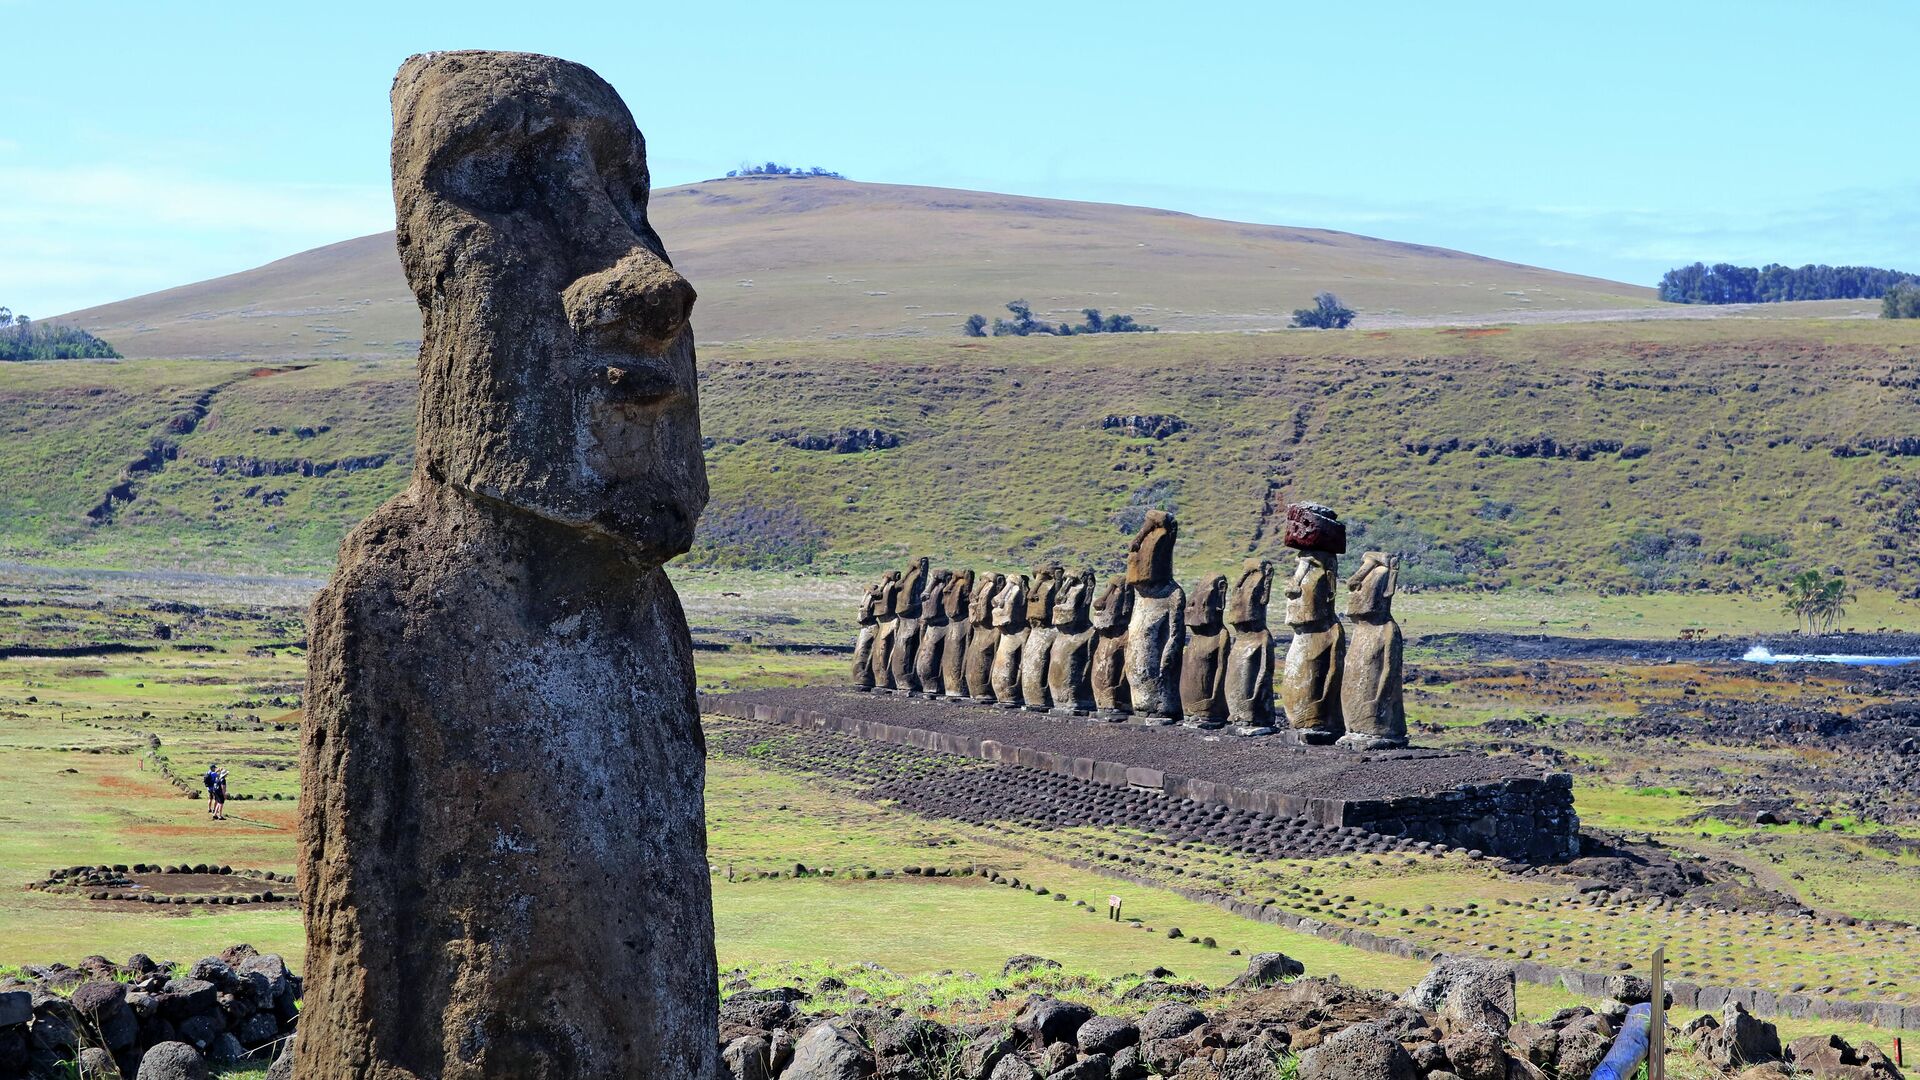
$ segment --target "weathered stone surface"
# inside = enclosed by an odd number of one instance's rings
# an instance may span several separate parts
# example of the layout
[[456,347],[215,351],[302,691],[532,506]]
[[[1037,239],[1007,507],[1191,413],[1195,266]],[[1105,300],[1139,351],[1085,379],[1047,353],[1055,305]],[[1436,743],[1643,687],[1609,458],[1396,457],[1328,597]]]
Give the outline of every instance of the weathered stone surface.
[[940,601],[947,628],[941,658],[941,679],[942,695],[949,699],[965,698],[968,693],[965,674],[966,658],[973,626],[970,616],[970,603],[976,583],[974,570],[964,569],[954,572]]
[[1020,666],[1021,701],[1027,709],[1044,710],[1050,706],[1049,672],[1052,646],[1058,634],[1053,619],[1058,596],[1065,582],[1064,568],[1058,563],[1037,567],[1027,598],[1028,638],[1022,650]]
[[945,655],[950,627],[945,599],[953,578],[953,572],[944,568],[932,572],[923,601],[920,639],[914,663],[915,682],[918,690],[924,694],[944,696]]
[[1123,577],[1110,578],[1093,602],[1090,619],[1095,635],[1089,678],[1091,695],[1096,709],[1109,716],[1131,710],[1131,699],[1127,681],[1125,655],[1132,610],[1132,594]]
[[870,686],[881,689],[891,689],[895,687],[893,672],[893,657],[899,623],[898,610],[902,589],[901,575],[899,571],[889,571],[881,578],[875,612],[876,621],[871,659],[872,669]]
[[1399,559],[1371,550],[1363,555],[1361,567],[1347,580],[1349,627],[1341,683],[1342,718],[1347,734],[1340,739],[1341,745],[1367,750],[1406,746],[1407,739],[1402,682],[1403,633],[1392,615],[1391,602],[1397,589]]
[[1191,1005],[1171,1002],[1153,1008],[1140,1020],[1138,1026],[1142,1039],[1159,1040],[1176,1038],[1203,1025],[1207,1021],[1204,1013]]
[[1228,723],[1240,734],[1258,734],[1274,727],[1273,678],[1274,645],[1266,618],[1275,570],[1270,562],[1250,559],[1243,565],[1230,590],[1225,616],[1230,631],[1224,690]]
[[425,317],[415,474],[409,488],[375,512],[344,541],[337,571],[312,608],[299,844],[307,965],[296,1073],[304,1080],[416,1076],[500,1077],[713,1076],[717,1064],[715,967],[702,800],[703,758],[687,625],[661,564],[687,549],[705,499],[688,284],[670,266],[645,213],[648,176],[642,140],[618,94],[584,66],[527,54],[449,51],[410,58],[394,81],[393,177],[402,263]]
[[1429,972],[1404,998],[1408,1005],[1437,1014],[1449,1033],[1471,1029],[1488,1031],[1504,1039],[1518,1011],[1514,967],[1507,963],[1442,955],[1435,958]]
[[995,702],[1008,708],[1021,704],[1021,676],[1022,658],[1029,633],[1028,620],[1028,579],[1025,574],[1015,578],[1010,578],[994,597],[993,620],[998,633],[991,671],[992,697]]
[[1224,617],[1227,595],[1227,578],[1216,574],[1202,580],[1188,597],[1183,618],[1186,634],[1180,662],[1179,681],[1183,722],[1191,726],[1214,728],[1224,725],[1226,718],[1225,684],[1227,660],[1227,638]]
[[205,1060],[195,1047],[179,1042],[163,1042],[149,1048],[141,1059],[136,1080],[207,1080],[209,1073]]
[[1330,742],[1342,733],[1340,680],[1344,649],[1344,631],[1332,607],[1334,583],[1337,578],[1337,559],[1333,554],[1319,551],[1302,551],[1286,590],[1286,619],[1295,631],[1285,659],[1280,696],[1290,727],[1301,734]]
[[1323,552],[1335,555],[1344,554],[1346,550],[1346,529],[1336,513],[1328,507],[1311,503],[1296,503],[1286,506],[1283,543],[1294,550]]
[[[852,662],[852,685],[857,689],[871,689],[874,685],[874,656],[880,611],[884,604],[888,578],[884,577],[868,587],[864,594],[857,615],[858,630]],[[889,571],[890,576],[898,572]]]
[[1362,1023],[1347,1027],[1301,1056],[1298,1072],[1299,1080],[1417,1080],[1418,1073],[1411,1058],[1397,1040],[1374,1024]]
[[1127,581],[1133,597],[1124,658],[1132,710],[1137,714],[1156,719],[1175,719],[1179,712],[1179,676],[1183,643],[1182,622],[1185,594],[1173,578],[1173,554],[1179,526],[1173,515],[1165,511],[1151,510],[1129,548]]
[[1229,989],[1245,989],[1266,987],[1278,984],[1287,979],[1298,977],[1305,973],[1304,965],[1283,953],[1275,952],[1261,952],[1250,957],[1246,972],[1229,983]]
[[917,659],[922,629],[924,601],[931,574],[929,558],[922,556],[903,573],[895,606],[896,621],[893,639],[889,652],[890,686],[903,691],[917,691],[920,687],[915,665]]
[[32,1018],[32,995],[26,991],[0,991],[0,1029],[28,1023]]
[[1095,1016],[1081,1025],[1074,1038],[1079,1050],[1083,1054],[1104,1054],[1110,1056],[1138,1042],[1140,1035],[1138,1028],[1132,1023],[1120,1018]]
[[795,1045],[793,1059],[782,1074],[783,1080],[862,1080],[873,1075],[875,1066],[873,1055],[863,1046],[857,1033],[849,1027],[833,1021],[825,1021],[808,1029]]
[[1720,1025],[1703,1033],[1696,1042],[1696,1051],[1710,1063],[1724,1070],[1731,1070],[1743,1066],[1778,1061],[1783,1057],[1776,1026],[1751,1015],[1743,1004],[1735,1001],[1726,1003],[1722,1011]]
[[996,655],[1000,631],[996,621],[996,607],[999,594],[1007,585],[1004,574],[994,572],[978,575],[968,601],[969,634],[964,661],[964,679],[966,696],[977,702],[994,701],[991,672]]
[[1034,1045],[1073,1042],[1081,1026],[1093,1017],[1093,1010],[1083,1004],[1046,997],[1033,997],[1012,1020],[1014,1030],[1028,1037]]
[[1052,615],[1055,633],[1048,662],[1047,683],[1049,700],[1056,711],[1092,711],[1095,707],[1092,692],[1091,679],[1096,633],[1090,618],[1095,580],[1093,570],[1083,570],[1078,576],[1065,579],[1058,593]]
[[1018,1044],[1017,1036],[1007,1025],[994,1024],[973,1038],[960,1053],[959,1062],[961,1075],[972,1080],[983,1080],[990,1075],[1001,1060],[1014,1051]]

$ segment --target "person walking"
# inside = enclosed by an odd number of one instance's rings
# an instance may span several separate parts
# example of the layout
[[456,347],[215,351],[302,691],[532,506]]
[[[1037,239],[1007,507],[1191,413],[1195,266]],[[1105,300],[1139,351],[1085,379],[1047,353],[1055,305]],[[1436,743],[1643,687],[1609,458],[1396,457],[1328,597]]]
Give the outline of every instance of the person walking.
[[213,762],[203,777],[203,784],[207,793],[207,811],[211,817],[218,814],[218,804],[215,796],[217,788],[220,782],[220,773],[218,763]]
[[212,792],[213,805],[214,811],[213,816],[215,820],[225,820],[224,807],[227,797],[228,771],[215,767],[215,782]]

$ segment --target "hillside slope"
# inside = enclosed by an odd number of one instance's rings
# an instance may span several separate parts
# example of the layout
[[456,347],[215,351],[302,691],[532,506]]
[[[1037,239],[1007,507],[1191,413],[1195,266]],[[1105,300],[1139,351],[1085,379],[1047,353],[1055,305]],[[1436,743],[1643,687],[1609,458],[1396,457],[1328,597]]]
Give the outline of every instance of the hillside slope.
[[[1410,585],[1551,586],[1587,591],[1768,588],[1799,567],[1843,567],[1856,587],[1920,591],[1920,325],[1899,322],[1735,320],[1346,333],[763,344],[703,349],[701,396],[713,496],[696,556],[714,563],[865,568],[917,555],[1011,569],[1048,559],[1114,569],[1143,507],[1172,505],[1181,517],[1181,577],[1230,568],[1249,555],[1283,559],[1276,513],[1288,500],[1311,499],[1338,507],[1354,524],[1354,547],[1404,552]],[[411,362],[319,363],[292,370],[210,361],[71,362],[7,366],[0,386],[0,560],[285,573],[325,570],[343,531],[404,483],[411,460],[413,373]]]
[[[735,178],[656,191],[651,212],[676,261],[700,291],[694,326],[703,341],[921,336],[955,338],[966,314],[1002,315],[1005,301],[1024,297],[1041,315],[1077,319],[1084,306],[1125,313],[1168,330],[1276,329],[1321,289],[1332,289],[1363,313],[1363,325],[1532,318],[1543,312],[1659,311],[1651,289],[1502,262],[1452,251],[1329,231],[1243,224],[1144,208],[816,178]],[[411,356],[419,333],[418,315],[400,272],[390,232],[303,252],[264,267],[59,316],[108,338],[127,356],[274,359]]]

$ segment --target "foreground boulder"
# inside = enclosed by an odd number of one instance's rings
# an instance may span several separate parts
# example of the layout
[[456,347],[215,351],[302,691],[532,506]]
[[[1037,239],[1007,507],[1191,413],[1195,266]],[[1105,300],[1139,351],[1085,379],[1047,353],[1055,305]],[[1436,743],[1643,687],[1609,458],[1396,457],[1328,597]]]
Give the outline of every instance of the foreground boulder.
[[1436,958],[1428,974],[1405,997],[1409,1005],[1437,1013],[1444,1027],[1453,1035],[1473,1030],[1504,1039],[1518,1011],[1514,969],[1510,963],[1442,956]]
[[163,1042],[148,1049],[141,1060],[136,1080],[207,1080],[209,1072],[205,1062],[198,1050],[183,1042]]
[[309,979],[296,1054],[300,1080],[397,1076],[484,1078],[711,1077],[717,1066],[715,966],[702,794],[704,765],[687,624],[661,564],[688,549],[706,497],[689,311],[694,298],[646,219],[648,173],[643,140],[620,96],[588,68],[548,57],[499,52],[440,52],[409,58],[393,82],[392,170],[401,262],[424,317],[415,472],[409,487],[376,511],[343,542],[335,575],[313,604],[301,776],[299,855]]
[[1777,1030],[1774,1025],[1753,1016],[1739,1002],[1730,1002],[1724,1007],[1719,1024],[1703,1030],[1696,1043],[1696,1051],[1710,1063],[1724,1070],[1734,1070],[1743,1066],[1781,1061],[1782,1052]]
[[857,1034],[848,1027],[829,1021],[817,1024],[805,1032],[794,1047],[792,1062],[781,1075],[784,1080],[863,1080],[875,1073],[875,1058],[861,1043]]
[[1298,1080],[1418,1080],[1420,1075],[1412,1059],[1400,1043],[1384,1030],[1374,1024],[1357,1024],[1344,1029],[1300,1057]]

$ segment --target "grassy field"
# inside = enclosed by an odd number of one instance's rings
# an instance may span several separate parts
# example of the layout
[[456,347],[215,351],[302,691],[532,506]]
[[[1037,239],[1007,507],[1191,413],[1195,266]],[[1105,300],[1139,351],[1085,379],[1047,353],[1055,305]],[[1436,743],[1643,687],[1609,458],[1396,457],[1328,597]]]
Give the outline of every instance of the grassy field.
[[[1707,315],[1711,309],[1657,305],[1652,289],[1350,234],[1219,221],[1146,208],[826,179],[723,179],[654,191],[649,210],[676,263],[701,291],[693,322],[701,340],[956,337],[967,314],[1003,315],[1005,302],[1026,297],[1042,317],[1080,321],[1084,306],[1130,314],[1171,331],[1279,328],[1319,290],[1332,289],[1361,311],[1361,325],[1394,325],[1405,321],[1552,318],[1595,312]],[[412,356],[421,326],[389,232],[315,249],[251,270],[61,316],[106,336],[128,356],[227,357],[254,360]],[[1850,302],[1824,308],[1841,313],[1874,305]]]

